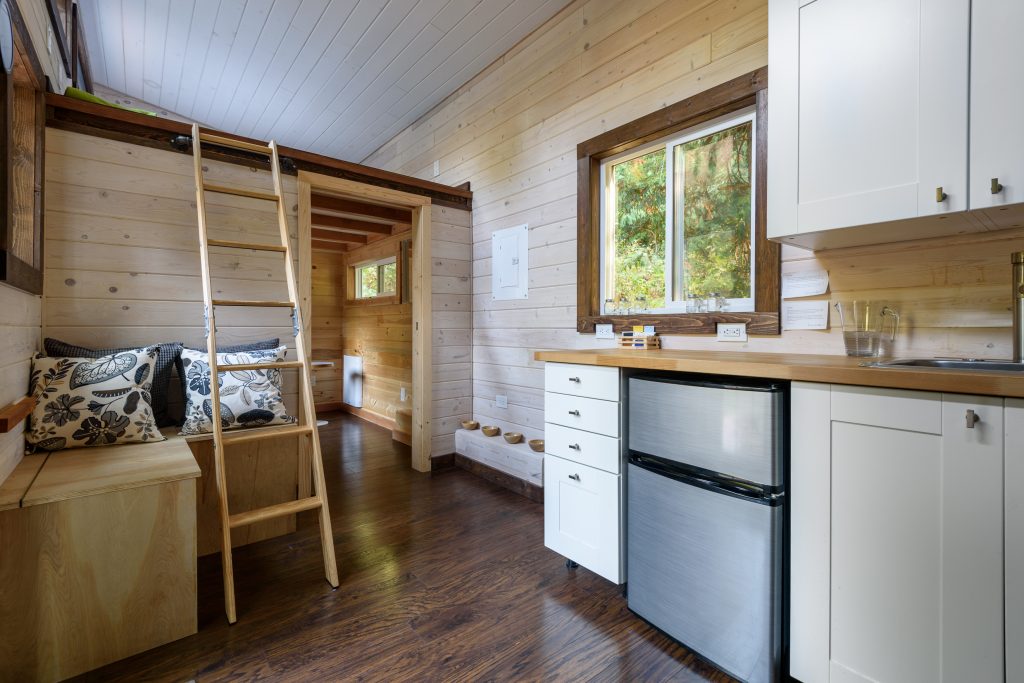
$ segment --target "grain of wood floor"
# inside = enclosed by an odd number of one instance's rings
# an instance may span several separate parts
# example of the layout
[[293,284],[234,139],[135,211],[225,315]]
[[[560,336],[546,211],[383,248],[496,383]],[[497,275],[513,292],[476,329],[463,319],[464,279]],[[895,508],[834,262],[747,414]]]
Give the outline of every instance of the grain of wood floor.
[[223,612],[219,555],[199,559],[199,634],[86,674],[80,681],[211,681],[234,680],[343,681],[731,681],[630,613],[618,588],[585,570],[566,571],[563,558],[543,547],[543,507],[458,469],[425,476],[409,469],[409,449],[391,440],[389,431],[344,414],[331,414],[321,433],[341,583],[335,592],[325,583],[314,516],[307,512],[297,533],[241,548],[234,553],[239,621],[228,627]]

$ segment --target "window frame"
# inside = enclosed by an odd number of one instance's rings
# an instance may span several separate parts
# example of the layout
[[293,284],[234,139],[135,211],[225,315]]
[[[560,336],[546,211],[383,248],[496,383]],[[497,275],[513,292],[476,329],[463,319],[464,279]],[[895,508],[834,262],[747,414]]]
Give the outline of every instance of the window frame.
[[600,299],[602,315],[611,315],[607,309],[607,283],[614,270],[614,263],[608,260],[609,246],[615,242],[610,230],[612,223],[609,219],[615,212],[613,204],[615,200],[614,175],[608,171],[618,165],[663,150],[665,154],[665,279],[666,306],[649,310],[650,314],[672,314],[685,313],[686,299],[675,299],[676,291],[683,288],[683,273],[674,266],[679,262],[677,246],[681,243],[681,227],[676,221],[677,210],[681,205],[676,196],[678,175],[675,158],[677,148],[687,143],[749,123],[753,133],[751,141],[751,296],[740,299],[726,299],[729,310],[736,312],[749,312],[754,310],[754,294],[757,264],[755,242],[754,220],[757,214],[757,111],[751,106],[674,133],[655,141],[600,160],[600,190],[603,194],[599,200],[600,258]]
[[[616,332],[626,330],[635,325],[654,325],[660,334],[716,334],[718,322],[745,322],[751,335],[780,335],[781,246],[766,239],[767,109],[767,67],[763,67],[583,142],[577,146],[578,208],[577,261],[578,267],[577,330],[582,333],[594,333],[596,324],[611,324]],[[752,259],[755,264],[754,312],[681,313],[665,311],[646,314],[608,315],[603,313],[602,288],[602,163],[611,158],[659,146],[658,142],[684,136],[684,132],[753,108],[754,114],[754,214]]]
[[[394,254],[380,259],[371,260],[353,264],[354,274],[354,299],[361,301],[370,301],[385,298],[392,298],[397,296],[400,285],[398,282],[398,258]],[[377,268],[378,285],[383,279],[383,268],[388,265],[395,265],[396,273],[396,289],[382,292],[378,288],[378,292],[372,296],[362,296],[362,282],[360,276],[360,271],[373,266]]]

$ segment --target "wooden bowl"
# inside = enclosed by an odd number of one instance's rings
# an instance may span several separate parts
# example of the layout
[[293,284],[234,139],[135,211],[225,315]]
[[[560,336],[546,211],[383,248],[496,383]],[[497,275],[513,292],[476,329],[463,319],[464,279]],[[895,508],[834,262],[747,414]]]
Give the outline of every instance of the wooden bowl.
[[462,428],[466,430],[475,430],[479,428],[479,422],[474,420],[462,420],[461,423]]
[[485,435],[489,437],[493,437],[501,434],[501,429],[497,426],[483,426],[482,431]]
[[523,440],[523,434],[519,433],[511,432],[513,433],[504,433],[504,439],[510,444],[517,444]]
[[544,439],[535,439],[527,441],[529,446],[534,452],[544,452],[545,444]]

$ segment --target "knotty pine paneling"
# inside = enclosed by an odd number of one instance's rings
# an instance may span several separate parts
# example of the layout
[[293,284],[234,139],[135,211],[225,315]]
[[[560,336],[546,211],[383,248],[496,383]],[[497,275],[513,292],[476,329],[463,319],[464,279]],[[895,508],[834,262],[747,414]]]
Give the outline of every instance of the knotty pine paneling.
[[[45,274],[43,334],[86,346],[130,345],[179,340],[202,349],[205,344],[192,157],[51,128],[47,130]],[[284,264],[279,254],[215,248],[210,251],[214,296],[232,299],[287,299]],[[279,241],[276,213],[271,203],[235,196],[206,193],[210,237],[237,241],[275,243]],[[295,348],[288,309],[223,309],[218,310],[218,341],[225,345],[276,336],[288,347]],[[206,160],[203,165],[207,180],[224,185],[271,191],[269,172]],[[296,208],[295,179],[284,175],[286,203],[294,249]],[[288,408],[297,409],[295,371],[285,371]],[[175,379],[171,388],[172,409],[181,410],[180,392]]]
[[311,331],[311,359],[334,362],[334,367],[314,370],[315,383],[313,387],[314,399],[317,407],[336,408],[342,401],[342,378],[343,346],[342,342],[345,271],[342,252],[314,249],[312,253],[312,273],[311,284],[312,298],[310,327]]
[[[576,145],[598,134],[767,64],[767,0],[636,0],[577,0],[430,112],[368,157],[365,163],[429,179],[436,159],[441,167],[438,181],[453,184],[470,181],[474,192],[472,240],[472,375],[474,419],[523,432],[530,438],[542,435],[543,374],[531,351],[538,348],[592,348],[610,344],[576,332]],[[832,272],[832,297],[870,297],[890,300],[903,314],[903,327],[895,352],[902,355],[963,355],[1004,358],[1009,355],[1009,251],[1024,249],[1024,231],[947,238],[920,243],[856,248],[818,254],[787,247],[783,248],[783,272],[822,267]],[[491,233],[521,223],[530,224],[530,293],[527,301],[491,301]],[[839,329],[821,332],[793,332],[726,345],[704,336],[675,336],[664,339],[666,348],[844,353]],[[508,395],[509,409],[494,407],[497,394]]]

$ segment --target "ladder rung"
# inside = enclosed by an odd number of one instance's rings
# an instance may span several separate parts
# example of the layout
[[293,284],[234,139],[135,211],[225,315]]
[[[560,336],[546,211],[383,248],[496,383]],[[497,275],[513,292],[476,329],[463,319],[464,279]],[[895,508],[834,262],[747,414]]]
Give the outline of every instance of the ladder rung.
[[260,153],[268,156],[272,154],[272,150],[269,146],[225,137],[206,133],[200,133],[200,141],[218,146],[231,148]]
[[254,307],[277,307],[294,308],[295,304],[290,301],[277,301],[239,300],[215,299],[211,301],[214,306],[231,306]]
[[296,426],[286,425],[284,426],[268,426],[263,428],[224,432],[222,438],[224,445],[230,445],[254,441],[308,434],[312,434],[312,426]]
[[207,242],[208,246],[215,247],[222,247],[238,249],[247,249],[265,251],[282,252],[286,252],[286,247],[281,245],[252,243],[223,240],[209,239]]
[[205,191],[245,197],[278,202],[279,198],[276,194],[257,191],[208,183],[204,183],[203,188]]
[[300,368],[304,366],[303,361],[285,361],[281,362],[257,363],[235,364],[221,364],[217,365],[216,370],[218,373],[229,372],[237,370],[262,370],[273,369]]
[[231,529],[252,524],[309,510],[320,508],[322,504],[320,496],[310,497],[232,515],[228,518]]

